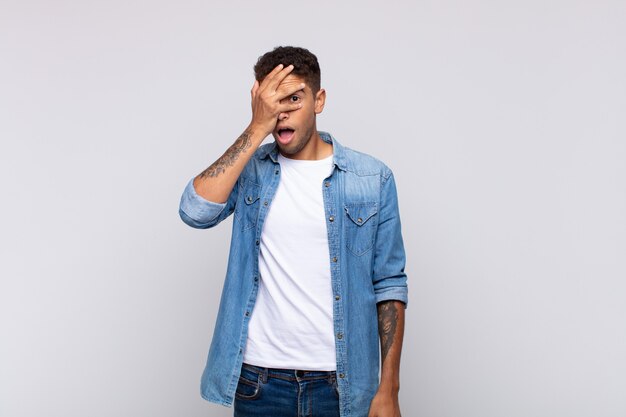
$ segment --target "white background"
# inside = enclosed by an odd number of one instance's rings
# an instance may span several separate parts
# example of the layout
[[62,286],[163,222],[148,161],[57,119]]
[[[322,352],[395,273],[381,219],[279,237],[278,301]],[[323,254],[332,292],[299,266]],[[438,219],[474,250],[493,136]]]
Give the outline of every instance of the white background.
[[278,45],[305,46],[318,55],[329,100],[317,126],[334,134],[343,144],[377,156],[395,170],[408,260],[410,298],[402,366],[401,403],[404,417],[623,417],[626,412],[626,7],[625,1],[369,1],[264,2],[157,1],[0,0],[0,277],[0,417],[231,416],[232,410],[204,402],[199,396],[199,380],[205,362],[225,270],[231,220],[210,231],[195,231],[178,220],[178,200],[186,182],[220,155],[248,124],[252,67],[258,56]]

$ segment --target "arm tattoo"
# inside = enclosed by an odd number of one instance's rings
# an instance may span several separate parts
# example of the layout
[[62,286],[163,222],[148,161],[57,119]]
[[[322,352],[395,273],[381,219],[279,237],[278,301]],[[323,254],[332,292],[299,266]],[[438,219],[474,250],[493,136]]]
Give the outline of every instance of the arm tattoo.
[[382,361],[384,361],[393,343],[396,332],[398,317],[398,312],[394,301],[378,303],[378,328],[381,341],[382,355]]
[[201,178],[212,177],[216,177],[225,172],[226,169],[234,164],[242,152],[250,148],[252,144],[250,137],[253,132],[249,130],[245,130],[237,139],[226,151],[221,157],[199,175]]

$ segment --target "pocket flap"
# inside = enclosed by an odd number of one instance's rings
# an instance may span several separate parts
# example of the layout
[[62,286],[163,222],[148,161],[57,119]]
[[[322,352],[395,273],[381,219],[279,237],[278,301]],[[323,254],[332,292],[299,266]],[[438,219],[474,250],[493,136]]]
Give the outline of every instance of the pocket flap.
[[250,205],[254,203],[258,200],[260,199],[260,185],[250,183],[245,186],[244,191],[244,202],[248,205]]
[[360,226],[364,224],[372,217],[377,213],[377,203],[373,202],[371,203],[365,203],[345,204],[345,210],[347,215],[356,225]]

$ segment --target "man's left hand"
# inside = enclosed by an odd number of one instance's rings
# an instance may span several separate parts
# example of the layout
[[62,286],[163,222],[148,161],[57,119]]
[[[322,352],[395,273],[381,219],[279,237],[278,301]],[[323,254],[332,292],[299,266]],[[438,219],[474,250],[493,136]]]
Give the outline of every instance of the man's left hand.
[[374,397],[371,403],[369,412],[368,417],[401,417],[399,403],[397,394],[391,394],[383,393],[379,391]]

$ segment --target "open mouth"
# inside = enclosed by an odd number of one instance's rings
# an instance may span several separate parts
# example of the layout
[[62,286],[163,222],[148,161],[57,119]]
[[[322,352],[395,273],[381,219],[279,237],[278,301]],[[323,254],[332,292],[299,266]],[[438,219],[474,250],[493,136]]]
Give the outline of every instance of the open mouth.
[[294,134],[294,129],[288,128],[279,128],[277,132],[277,139],[282,143],[288,143],[293,138]]

